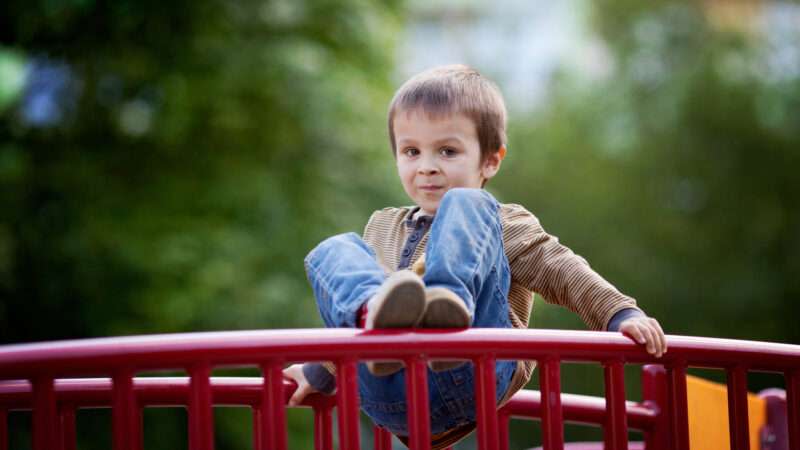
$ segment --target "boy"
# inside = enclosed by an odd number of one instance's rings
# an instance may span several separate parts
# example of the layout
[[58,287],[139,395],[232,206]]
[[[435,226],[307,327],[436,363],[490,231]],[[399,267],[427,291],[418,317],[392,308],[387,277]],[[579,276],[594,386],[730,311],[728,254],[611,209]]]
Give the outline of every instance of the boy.
[[[315,248],[304,262],[324,323],[329,327],[400,328],[527,327],[532,304],[532,292],[538,292],[549,302],[560,304],[578,313],[593,330],[622,331],[659,358],[666,350],[664,334],[656,320],[645,316],[632,298],[623,295],[591,269],[586,262],[545,232],[532,214],[519,205],[500,204],[482,187],[497,173],[506,154],[506,112],[502,96],[494,84],[469,67],[458,65],[433,68],[408,80],[396,93],[389,108],[389,136],[401,183],[416,206],[375,211],[369,221],[362,238],[352,233],[331,237]],[[428,375],[432,448],[447,448],[475,428],[474,382],[471,364],[455,361],[431,361]],[[404,440],[407,436],[404,373],[400,362],[367,362],[358,366],[361,407],[374,421]],[[284,374],[299,384],[289,404],[298,404],[309,392],[333,392],[333,375],[318,363],[287,367]],[[529,381],[535,364],[530,361],[497,361],[497,400],[500,405]]]

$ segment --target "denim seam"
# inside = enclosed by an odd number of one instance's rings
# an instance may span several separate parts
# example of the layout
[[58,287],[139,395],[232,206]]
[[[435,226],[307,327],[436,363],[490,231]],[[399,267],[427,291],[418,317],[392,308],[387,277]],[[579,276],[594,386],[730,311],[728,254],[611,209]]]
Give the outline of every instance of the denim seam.
[[[478,272],[479,266],[480,268],[480,263],[484,258],[489,249],[490,245],[487,244],[482,246],[481,250],[482,252],[477,260],[475,267],[471,275],[470,280],[474,280]],[[488,242],[488,235],[491,235],[491,228],[495,228],[491,225],[487,228],[490,228],[483,238],[483,242]],[[476,292],[473,296],[473,306],[476,311],[477,309],[477,303]],[[504,253],[502,238],[502,226],[499,241],[500,246]],[[494,225],[496,221],[492,217],[492,225]],[[494,212],[496,215],[498,209],[496,206]],[[474,317],[472,319],[474,322]],[[491,266],[494,268],[494,265]]]
[[[355,327],[355,314],[357,314],[357,309],[352,311],[342,308],[334,303],[331,299],[327,298],[325,300],[331,304],[331,311],[334,312],[341,317],[347,317],[352,316],[354,321],[351,327]],[[315,279],[316,279],[326,292],[330,292],[333,290],[329,282],[326,278],[317,275]],[[307,266],[313,270],[316,275],[320,272],[317,266],[309,261]],[[360,302],[359,307],[364,302]]]

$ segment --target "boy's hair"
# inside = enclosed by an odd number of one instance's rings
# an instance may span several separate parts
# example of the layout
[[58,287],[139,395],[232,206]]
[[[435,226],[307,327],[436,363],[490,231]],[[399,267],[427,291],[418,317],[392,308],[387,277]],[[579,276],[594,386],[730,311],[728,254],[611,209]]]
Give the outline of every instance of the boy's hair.
[[437,118],[460,113],[471,119],[476,127],[482,161],[506,144],[506,128],[507,114],[503,98],[496,85],[473,68],[461,64],[436,67],[415,75],[403,84],[395,94],[389,106],[388,125],[391,147],[395,156],[397,151],[393,126],[395,117],[399,112],[412,110],[421,107],[426,114]]

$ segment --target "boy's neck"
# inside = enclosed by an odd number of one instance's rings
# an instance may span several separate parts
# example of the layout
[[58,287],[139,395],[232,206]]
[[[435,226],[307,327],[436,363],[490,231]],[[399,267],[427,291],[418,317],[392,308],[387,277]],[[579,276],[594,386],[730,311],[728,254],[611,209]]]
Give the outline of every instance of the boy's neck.
[[413,212],[412,215],[411,219],[415,221],[424,216],[431,218],[433,218],[434,214],[427,213],[422,210],[421,207],[417,206]]

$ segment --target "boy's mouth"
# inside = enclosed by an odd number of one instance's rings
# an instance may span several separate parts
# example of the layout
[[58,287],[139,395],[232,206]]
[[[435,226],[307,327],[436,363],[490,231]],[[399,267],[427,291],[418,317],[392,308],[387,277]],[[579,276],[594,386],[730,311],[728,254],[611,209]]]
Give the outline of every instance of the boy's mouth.
[[442,186],[434,185],[423,185],[418,188],[421,190],[429,192],[436,191],[442,189]]

